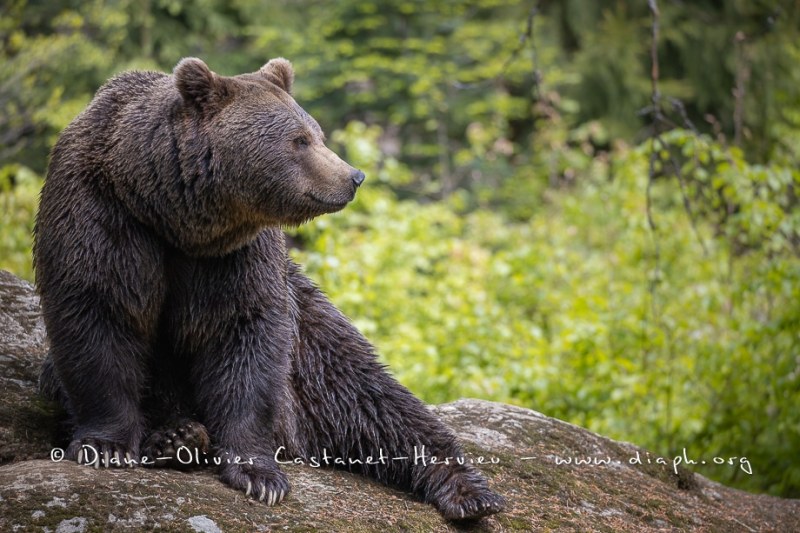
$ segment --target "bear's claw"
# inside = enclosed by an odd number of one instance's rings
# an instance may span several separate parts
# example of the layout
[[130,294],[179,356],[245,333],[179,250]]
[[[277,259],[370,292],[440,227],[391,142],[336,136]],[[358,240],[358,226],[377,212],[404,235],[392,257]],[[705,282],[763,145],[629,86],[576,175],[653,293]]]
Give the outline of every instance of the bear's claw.
[[504,510],[506,506],[505,499],[493,492],[487,491],[486,493],[471,497],[469,499],[453,497],[447,501],[440,502],[437,506],[444,517],[451,520],[472,520],[498,513]]
[[67,449],[66,458],[76,461],[79,465],[92,466],[96,469],[102,468],[133,468],[137,462],[137,457],[128,446],[110,440],[87,437],[72,441]]
[[246,496],[258,501],[264,502],[270,506],[280,503],[288,493],[290,489],[288,480],[285,474],[280,470],[276,464],[262,458],[257,458],[254,464],[232,464],[224,465],[220,472],[221,480],[232,487],[244,491]]

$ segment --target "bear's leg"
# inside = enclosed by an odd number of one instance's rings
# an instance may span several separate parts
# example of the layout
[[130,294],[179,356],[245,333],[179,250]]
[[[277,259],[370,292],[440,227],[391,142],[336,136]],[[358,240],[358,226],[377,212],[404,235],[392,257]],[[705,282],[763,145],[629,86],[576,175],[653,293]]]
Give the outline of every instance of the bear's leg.
[[[89,180],[83,177],[68,182],[70,187],[56,198],[48,187],[65,178],[52,169],[42,193],[42,201],[36,227],[35,260],[37,284],[51,350],[43,369],[41,385],[43,392],[60,400],[70,416],[74,432],[65,457],[96,466],[131,466],[137,459],[145,423],[140,401],[145,378],[145,361],[151,355],[163,293],[162,248],[150,231],[131,219],[86,184]],[[53,168],[59,167],[54,159]]]
[[[473,467],[467,464],[453,464],[465,455],[451,431],[432,415],[426,406],[395,380],[376,359],[372,346],[311,282],[292,265],[289,280],[296,307],[299,336],[292,375],[295,403],[306,412],[297,413],[296,426],[301,438],[300,450],[287,447],[287,452],[321,458],[325,455],[363,461],[346,467],[392,485],[411,491],[425,501],[432,504],[448,519],[473,519],[499,512],[506,506],[504,499],[489,489],[486,479]],[[450,456],[450,464],[429,464],[431,455],[441,460]],[[365,464],[370,456],[377,464]],[[425,465],[420,457],[423,452],[427,457]]]
[[220,466],[221,481],[273,506],[289,492],[289,481],[274,459],[274,425],[278,410],[287,407],[288,378],[293,331],[287,309],[287,293],[285,283],[285,255],[271,242],[274,236],[267,231],[253,244],[225,256],[214,258],[183,258],[193,266],[181,270],[192,274],[183,291],[184,301],[175,307],[177,329],[183,331],[178,349],[192,354],[191,380],[201,420],[208,429]]
[[[120,318],[119,309],[108,303],[102,303],[102,297],[79,297],[74,300],[88,304],[73,308],[51,321],[47,329],[51,342],[52,368],[44,368],[48,373],[55,371],[60,385],[58,394],[71,417],[75,428],[65,456],[82,464],[90,464],[96,468],[133,466],[138,459],[139,445],[144,429],[144,421],[139,402],[143,379],[143,360],[149,355],[149,344],[135,327]],[[62,317],[81,317],[76,323]]]
[[219,474],[222,481],[254,498],[272,505],[280,502],[289,491],[288,479],[274,460],[273,427],[277,409],[286,405],[285,394],[288,365],[283,369],[278,357],[288,358],[288,353],[270,353],[273,349],[290,350],[289,346],[271,345],[274,332],[268,319],[258,318],[232,317],[221,325],[225,328],[217,330],[217,342],[210,342],[199,356],[199,363],[192,373],[203,421],[209,429],[216,454],[221,462]]

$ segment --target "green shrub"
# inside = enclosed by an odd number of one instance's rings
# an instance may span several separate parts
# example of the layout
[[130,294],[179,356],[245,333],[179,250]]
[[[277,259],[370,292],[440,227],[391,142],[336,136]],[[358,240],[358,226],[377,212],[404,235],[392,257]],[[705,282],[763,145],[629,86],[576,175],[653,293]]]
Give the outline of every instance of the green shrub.
[[6,269],[28,280],[33,280],[31,247],[33,226],[39,191],[41,187],[41,179],[34,173],[25,167],[15,164],[0,167],[0,269]]

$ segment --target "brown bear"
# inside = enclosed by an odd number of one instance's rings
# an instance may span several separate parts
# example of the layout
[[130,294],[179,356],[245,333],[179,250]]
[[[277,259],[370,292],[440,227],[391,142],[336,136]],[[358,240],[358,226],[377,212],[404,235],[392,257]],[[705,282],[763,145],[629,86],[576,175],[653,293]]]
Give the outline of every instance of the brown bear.
[[[281,229],[345,207],[365,177],[326,148],[321,127],[292,98],[293,69],[287,59],[273,59],[256,72],[226,78],[214,73],[198,58],[180,60],[172,74],[130,71],[111,80],[99,90],[90,105],[65,130],[53,149],[36,221],[34,253],[36,278],[51,348],[40,378],[42,392],[63,404],[73,427],[66,457],[95,466],[176,465],[175,457],[160,456],[186,444],[210,451],[223,482],[271,505],[281,501],[290,487],[277,462],[288,459],[329,462],[414,493],[450,519],[476,518],[503,510],[504,503],[475,468],[457,460],[465,455],[451,432],[378,362],[372,346],[289,258]],[[431,465],[419,459],[422,453],[449,461]]]

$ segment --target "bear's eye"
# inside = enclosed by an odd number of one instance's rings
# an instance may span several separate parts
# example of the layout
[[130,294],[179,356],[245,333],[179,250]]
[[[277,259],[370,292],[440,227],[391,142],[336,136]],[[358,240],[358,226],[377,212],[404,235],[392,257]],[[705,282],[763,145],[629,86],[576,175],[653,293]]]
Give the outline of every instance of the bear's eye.
[[308,143],[305,137],[298,137],[294,139],[294,143],[298,146],[308,146]]

